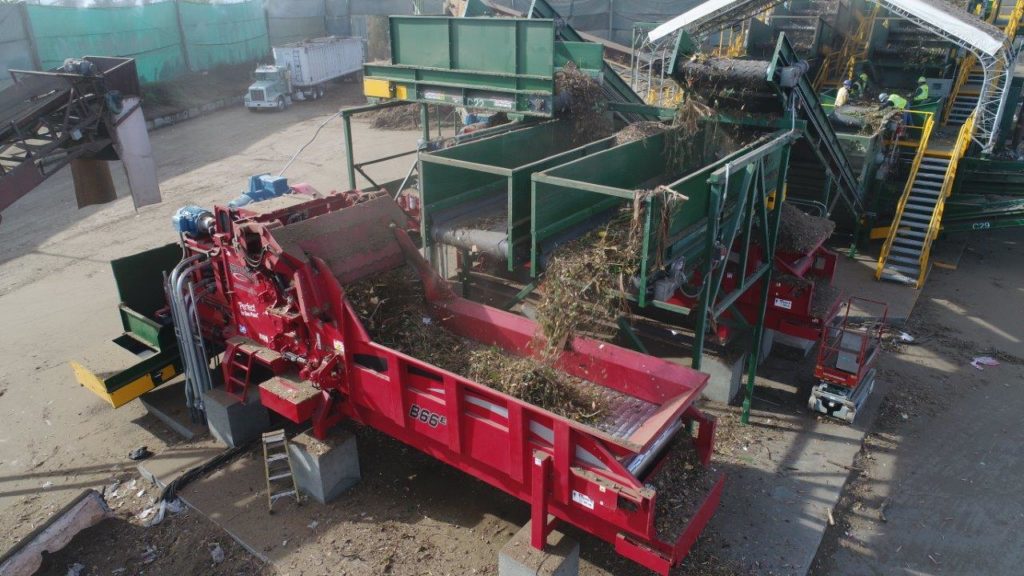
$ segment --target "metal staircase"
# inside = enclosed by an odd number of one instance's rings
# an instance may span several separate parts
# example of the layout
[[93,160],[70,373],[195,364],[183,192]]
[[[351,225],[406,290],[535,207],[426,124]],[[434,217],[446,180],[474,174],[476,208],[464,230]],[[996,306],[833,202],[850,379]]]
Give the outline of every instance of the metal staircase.
[[962,126],[955,145],[951,151],[929,149],[929,142],[935,119],[929,116],[925,124],[917,153],[906,185],[880,256],[876,270],[876,279],[896,281],[921,288],[927,275],[931,246],[938,234],[945,202],[952,190],[958,164],[970,145],[974,116],[970,115]]
[[984,78],[975,108],[972,139],[981,146],[984,153],[992,153],[997,140],[998,124],[1008,97],[1013,71],[1014,50],[1011,41],[1015,34],[1020,18],[1015,16],[1024,15],[1024,0],[1018,0],[1004,32],[987,33],[988,39],[980,42],[975,38],[960,37],[947,26],[950,17],[959,22],[969,24],[975,17],[950,5],[943,8],[944,15],[938,17],[935,12],[920,9],[920,2],[905,0],[879,0],[890,12],[918,25],[945,39],[954,46],[974,55],[981,67]]
[[950,126],[961,126],[976,108],[978,100],[984,80],[984,72],[974,55],[968,55],[961,65],[964,72],[958,75],[954,88],[955,96],[949,99],[944,108],[943,124]]

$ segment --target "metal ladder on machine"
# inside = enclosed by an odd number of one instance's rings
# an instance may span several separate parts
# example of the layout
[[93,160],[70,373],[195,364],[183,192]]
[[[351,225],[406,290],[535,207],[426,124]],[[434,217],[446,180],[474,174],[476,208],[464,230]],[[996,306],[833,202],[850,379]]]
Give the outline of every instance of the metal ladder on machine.
[[268,510],[272,515],[274,503],[281,498],[294,497],[297,504],[301,504],[301,498],[295,481],[288,450],[288,442],[284,429],[263,433],[262,440],[267,488]]
[[919,288],[923,285],[927,275],[931,246],[938,234],[946,198],[951,193],[959,161],[966,152],[971,142],[974,114],[963,124],[953,149],[949,151],[929,150],[929,140],[934,124],[934,118],[929,116],[925,124],[917,153],[902,196],[899,203],[879,258],[875,275],[876,279],[895,281]]

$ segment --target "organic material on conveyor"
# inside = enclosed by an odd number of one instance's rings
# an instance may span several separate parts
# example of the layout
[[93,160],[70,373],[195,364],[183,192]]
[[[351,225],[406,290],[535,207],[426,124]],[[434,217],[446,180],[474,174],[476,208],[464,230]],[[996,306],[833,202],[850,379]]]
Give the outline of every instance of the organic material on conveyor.
[[676,71],[680,82],[690,94],[697,94],[706,102],[717,108],[723,108],[743,110],[750,108],[752,103],[764,101],[776,106],[778,99],[766,77],[768,62],[752,60],[742,60],[714,57],[698,54],[689,60],[679,64]]
[[580,423],[594,423],[608,411],[608,400],[599,387],[555,369],[548,363],[531,358],[515,356],[497,348],[484,346],[456,335],[442,327],[429,312],[421,281],[410,269],[404,267],[376,277],[359,281],[347,287],[345,295],[375,342],[426,362]]
[[809,252],[830,236],[835,229],[836,223],[826,218],[811,216],[789,203],[782,203],[782,211],[777,245],[778,249],[787,252],[804,254]]
[[608,102],[599,83],[581,70],[571,61],[565,64],[562,70],[558,71],[555,76],[556,94],[568,94],[568,108],[564,111],[572,120],[574,144],[584,144],[610,135],[612,131],[612,122],[608,110]]
[[631,124],[620,130],[615,135],[615,140],[618,145],[643,139],[667,130],[670,127],[660,122],[652,121],[642,121]]
[[545,356],[554,357],[577,335],[586,335],[605,340],[613,338],[616,331],[615,324],[619,316],[629,313],[625,295],[631,291],[632,281],[639,269],[642,240],[642,204],[638,199],[633,205],[620,211],[605,225],[559,248],[548,264],[542,286],[542,297],[537,309],[537,321],[544,338],[543,344]]

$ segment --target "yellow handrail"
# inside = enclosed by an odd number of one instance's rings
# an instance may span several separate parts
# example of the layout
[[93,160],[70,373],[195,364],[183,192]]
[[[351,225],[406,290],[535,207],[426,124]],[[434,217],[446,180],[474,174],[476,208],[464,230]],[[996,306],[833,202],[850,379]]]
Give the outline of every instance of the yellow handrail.
[[934,114],[926,112],[912,112],[912,114],[919,114],[925,116],[925,119],[919,143],[904,190],[899,202],[877,264],[875,278],[880,280],[898,229],[906,205],[912,189],[934,126]]
[[919,287],[923,285],[928,271],[927,266],[930,254],[931,245],[939,233],[945,200],[952,192],[959,161],[964,157],[971,143],[971,134],[976,113],[972,113],[961,127],[943,182],[929,225],[919,262],[919,275],[916,286]]
[[[846,62],[847,66],[844,72],[847,78],[852,78],[856,60],[858,56],[862,58],[866,56],[874,21],[880,8],[879,4],[875,4],[870,14],[865,16],[855,12],[854,13],[858,20],[858,27],[852,36],[845,36],[843,44],[838,52],[829,53],[825,58],[815,77],[812,85],[816,91],[821,89],[825,81],[831,78],[837,62]],[[859,48],[855,51],[855,46]]]
[[[950,96],[944,105],[941,121],[943,125],[948,124],[954,101],[959,94],[977,63],[977,59],[973,53],[968,53],[962,60],[955,80],[949,92]],[[1015,37],[1021,20],[1024,16],[1024,0],[1017,0],[1005,26],[1004,31],[1006,37],[1012,41]],[[994,23],[1000,10],[996,8],[989,16],[989,21]]]
[[1024,0],[1018,0],[1015,5],[1013,12],[1011,14],[1004,30],[1007,37],[1012,42],[1016,35],[1021,19],[1024,18]]
[[942,115],[942,124],[947,124],[952,110],[953,104],[970,75],[977,61],[976,56],[972,53],[968,53],[962,60],[955,80],[949,92],[950,96],[944,104]]

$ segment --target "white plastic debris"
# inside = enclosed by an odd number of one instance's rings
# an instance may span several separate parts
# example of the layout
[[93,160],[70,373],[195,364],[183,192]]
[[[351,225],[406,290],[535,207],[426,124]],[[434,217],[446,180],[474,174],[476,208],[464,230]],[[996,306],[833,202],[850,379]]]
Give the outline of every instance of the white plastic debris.
[[76,562],[68,568],[66,576],[80,576],[85,569],[84,565]]
[[155,507],[149,507],[140,512],[136,517],[140,520],[144,520],[150,517],[156,512],[157,508]]
[[155,508],[147,509],[148,510],[155,510],[156,514],[152,520],[146,524],[147,527],[151,527],[160,524],[165,518],[167,513],[176,514],[180,513],[184,508],[184,507],[180,499],[176,499],[169,502],[163,499]]
[[1000,365],[999,361],[989,356],[980,356],[974,358],[971,362],[971,366],[979,370],[984,370],[984,367],[994,367]]
[[901,331],[899,337],[900,341],[904,343],[913,343],[916,339],[911,335]]
[[222,563],[225,559],[225,554],[224,550],[220,547],[219,543],[215,543],[211,551],[211,557],[214,563],[218,564]]
[[147,564],[152,563],[156,558],[158,550],[155,546],[147,546],[143,553],[142,558],[142,563]]
[[314,529],[318,526],[319,522],[317,520],[313,520],[308,526],[309,529]]

